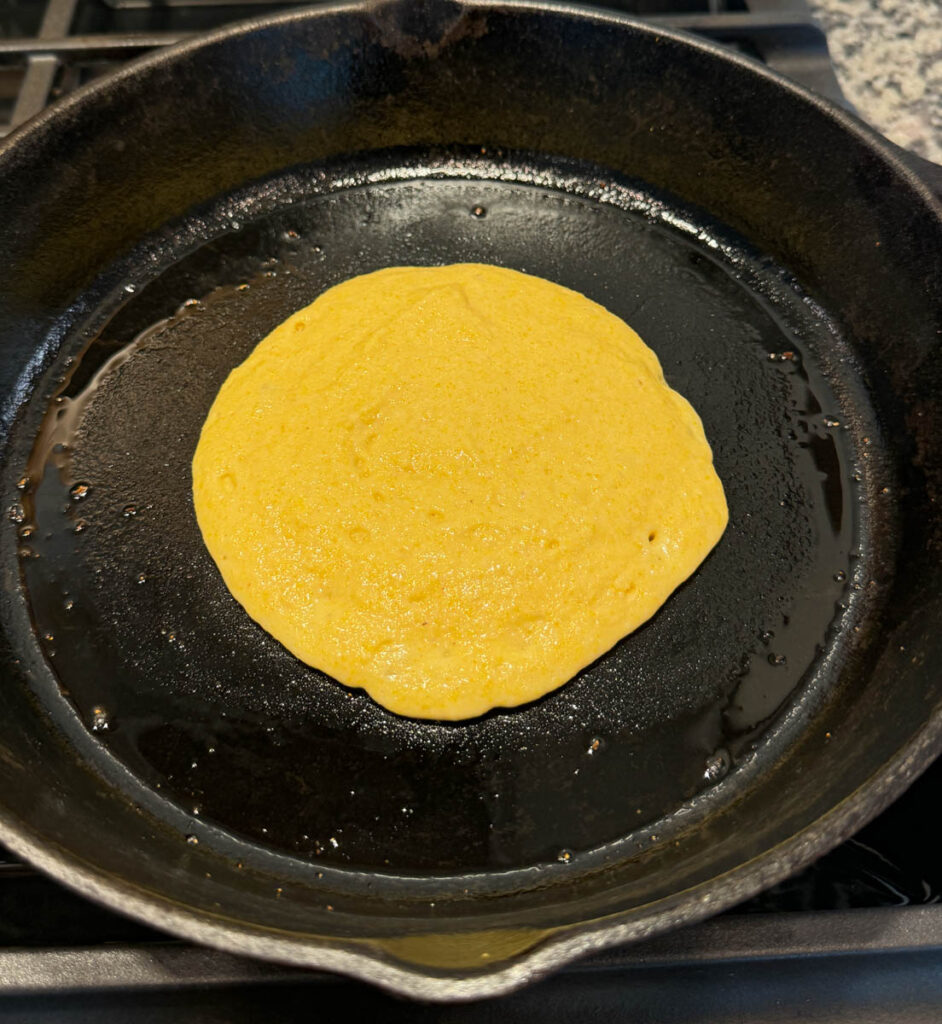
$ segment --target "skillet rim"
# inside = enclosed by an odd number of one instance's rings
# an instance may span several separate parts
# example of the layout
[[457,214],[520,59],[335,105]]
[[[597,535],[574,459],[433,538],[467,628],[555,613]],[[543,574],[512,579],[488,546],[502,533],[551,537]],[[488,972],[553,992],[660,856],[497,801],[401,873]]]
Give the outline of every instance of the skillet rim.
[[[749,897],[803,867],[844,840],[895,800],[942,750],[942,706],[936,706],[910,741],[860,786],[805,829],[757,857],[700,885],[630,912],[630,921],[620,921],[617,913],[600,920],[546,930],[513,959],[480,972],[435,973],[391,961],[382,941],[345,945],[343,940],[325,940],[263,929],[180,906],[167,897],[148,892],[41,841],[26,824],[0,805],[0,840],[14,852],[71,889],[114,910],[186,938],[224,951],[257,956],[299,966],[327,969],[374,983],[397,994],[434,1001],[464,1000],[504,994],[589,953],[703,919]],[[716,43],[677,29],[659,27],[629,15],[557,0],[446,0],[452,8],[562,14],[599,24],[628,29],[654,39],[669,39],[755,74],[821,112],[871,151],[942,223],[942,199],[907,161],[903,152],[855,115],[754,60]],[[374,12],[408,5],[409,0],[342,1],[237,22],[137,58],[53,104],[0,142],[0,174],[6,161],[57,130],[59,125],[142,72],[174,61],[209,46],[283,24],[326,18],[341,12]]]

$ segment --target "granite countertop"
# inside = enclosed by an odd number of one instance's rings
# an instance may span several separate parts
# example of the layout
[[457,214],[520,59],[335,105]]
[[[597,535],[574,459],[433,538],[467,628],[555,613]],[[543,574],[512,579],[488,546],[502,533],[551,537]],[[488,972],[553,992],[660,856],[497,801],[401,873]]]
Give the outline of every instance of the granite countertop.
[[844,94],[860,115],[894,142],[942,165],[942,2],[938,0],[807,0],[810,9],[827,34],[832,61]]

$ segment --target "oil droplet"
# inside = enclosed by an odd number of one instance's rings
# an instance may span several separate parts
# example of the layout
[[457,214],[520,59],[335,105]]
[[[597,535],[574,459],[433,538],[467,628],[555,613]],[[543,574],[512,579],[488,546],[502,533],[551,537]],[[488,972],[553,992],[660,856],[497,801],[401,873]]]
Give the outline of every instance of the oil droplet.
[[573,853],[568,849],[561,849],[556,858],[558,862],[567,864],[572,861]]
[[26,559],[35,557],[39,557],[37,552],[27,545],[20,545],[17,550],[18,557],[22,559]]
[[73,501],[80,501],[86,498],[90,490],[90,485],[84,482],[80,482],[75,484],[71,487],[69,492],[70,496]]
[[600,750],[601,746],[601,740],[598,738],[593,738],[587,750],[587,754],[591,756]]
[[759,638],[763,645],[768,646],[770,642],[774,637],[774,632],[766,630],[760,633]]
[[778,655],[771,653],[768,656],[768,663],[774,666],[783,666],[786,664],[787,660],[786,656],[782,654]]
[[15,523],[23,523],[25,519],[25,513],[22,505],[17,502],[8,507],[7,513],[9,520]]
[[25,540],[31,537],[35,531],[34,527],[30,525],[24,525],[18,530],[18,538]]
[[238,285],[236,291],[244,292],[250,289],[250,284],[243,282]]
[[773,352],[768,355],[769,360],[775,362],[791,362],[796,360],[796,356],[795,351],[787,350],[782,352]]
[[470,212],[474,218],[481,219],[485,217],[487,213],[487,211],[485,207],[481,205],[475,205]]
[[136,285],[132,283],[128,283],[130,284],[125,285],[125,292],[131,294],[136,291]]
[[835,428],[840,426],[840,422],[838,419],[828,416],[824,416],[823,421],[825,426],[829,428]]
[[63,607],[66,611],[70,611],[74,606],[74,600],[70,598],[65,600]]
[[186,308],[191,308],[201,305],[200,300],[196,298],[189,298],[184,301],[182,305]]
[[76,534],[83,532],[89,525],[87,521],[83,519],[79,519],[74,526],[73,532]]
[[123,517],[128,518],[136,516],[138,511],[135,505],[129,504],[123,507],[122,512]]
[[142,573],[137,576],[136,581],[138,584],[142,584],[146,582],[146,575]]
[[110,719],[108,713],[104,707],[100,706],[96,706],[92,708],[91,717],[91,728],[93,732],[100,732],[108,730],[110,726]]
[[329,842],[331,846],[335,849],[339,848],[339,844],[338,840],[334,837],[330,837]]
[[17,482],[16,486],[18,490],[23,491],[28,490],[30,484],[30,480],[28,475],[23,475]]
[[297,240],[300,236],[299,232],[293,229],[287,229],[283,234],[284,240],[288,241],[292,241]]
[[275,891],[275,894],[276,898],[280,898],[283,894],[283,888],[281,887],[277,887]]
[[54,635],[50,633],[46,633],[43,638],[48,644],[54,642]]
[[845,582],[847,578],[846,574],[842,569],[833,574],[833,579],[837,582]]
[[718,782],[726,776],[730,770],[731,764],[729,753],[723,748],[719,748],[712,756],[707,759],[703,776],[705,781],[712,784]]
[[198,845],[199,841],[198,836],[191,834],[187,834],[185,838],[188,845],[194,845],[192,846]]

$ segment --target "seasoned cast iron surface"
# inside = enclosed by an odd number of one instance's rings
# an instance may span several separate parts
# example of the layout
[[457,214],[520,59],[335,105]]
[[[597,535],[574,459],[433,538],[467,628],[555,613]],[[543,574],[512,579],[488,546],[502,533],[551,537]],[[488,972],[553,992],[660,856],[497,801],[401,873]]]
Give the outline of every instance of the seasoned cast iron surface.
[[[22,575],[47,659],[85,724],[129,768],[190,814],[193,844],[208,823],[302,858],[406,874],[430,870],[454,873],[561,863],[655,821],[667,840],[679,805],[714,786],[736,793],[736,760],[748,754],[775,713],[828,681],[822,652],[853,641],[844,611],[848,597],[867,583],[867,566],[858,559],[856,462],[869,416],[849,353],[832,325],[779,268],[700,216],[595,168],[491,153],[407,154],[280,175],[259,188],[225,196],[144,242],[122,265],[122,287],[94,292],[33,399],[23,429],[43,429],[27,466],[18,519]],[[730,526],[713,555],[652,620],[564,687],[535,704],[459,724],[409,722],[298,662],[250,619],[228,593],[200,538],[192,509],[190,462],[203,420],[223,379],[277,323],[339,280],[386,265],[487,261],[537,274],[581,291],[628,321],[659,354],[669,383],[689,398],[703,419],[730,505]],[[776,759],[786,733],[763,756]]]

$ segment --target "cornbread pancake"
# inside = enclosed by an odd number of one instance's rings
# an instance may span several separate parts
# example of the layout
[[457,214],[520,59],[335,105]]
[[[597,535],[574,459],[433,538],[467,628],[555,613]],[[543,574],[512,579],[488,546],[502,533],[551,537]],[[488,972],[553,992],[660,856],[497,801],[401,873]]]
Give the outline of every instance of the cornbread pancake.
[[690,404],[666,384],[657,357],[624,322],[588,298],[546,280],[490,265],[458,264],[431,268],[390,268],[344,281],[278,326],[226,380],[207,416],[193,461],[194,502],[200,529],[230,591],[252,617],[300,659],[350,686],[363,688],[386,709],[407,717],[457,720],[533,700],[561,685],[653,615],[717,543],[728,521],[725,497],[701,423]]

